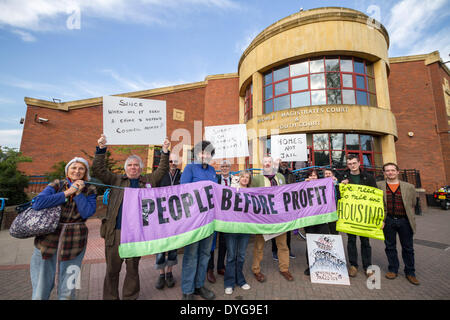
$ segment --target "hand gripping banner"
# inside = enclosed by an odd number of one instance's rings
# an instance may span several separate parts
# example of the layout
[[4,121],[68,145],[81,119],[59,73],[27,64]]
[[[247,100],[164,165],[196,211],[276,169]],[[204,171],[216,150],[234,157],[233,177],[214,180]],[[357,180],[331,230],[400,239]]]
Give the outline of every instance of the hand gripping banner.
[[179,248],[208,237],[215,231],[230,233],[265,234],[285,232],[302,227],[335,221],[337,217],[333,183],[331,178],[272,187],[248,188],[237,189],[220,185],[210,181],[204,181],[167,187],[143,189],[126,188],[124,195],[121,236],[121,243],[119,247],[120,258],[127,258],[154,254]]

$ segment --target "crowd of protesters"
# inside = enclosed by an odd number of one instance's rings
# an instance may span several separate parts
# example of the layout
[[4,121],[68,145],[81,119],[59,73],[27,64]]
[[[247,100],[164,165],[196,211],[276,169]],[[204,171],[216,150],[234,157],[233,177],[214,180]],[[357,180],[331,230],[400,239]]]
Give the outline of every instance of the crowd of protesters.
[[[86,183],[91,175],[112,187],[105,216],[102,220],[100,234],[105,242],[106,271],[103,288],[103,299],[108,300],[136,300],[139,296],[140,288],[139,265],[140,257],[122,259],[119,255],[124,188],[149,188],[171,186],[201,181],[210,181],[237,188],[268,187],[296,183],[294,175],[289,169],[287,162],[275,161],[269,156],[264,157],[262,173],[254,176],[250,171],[242,171],[237,175],[230,174],[231,164],[225,160],[221,162],[219,175],[210,163],[216,151],[209,141],[200,141],[194,148],[194,162],[185,166],[182,173],[178,167],[178,158],[169,151],[170,143],[168,139],[163,142],[161,158],[158,168],[150,174],[143,174],[144,164],[138,155],[130,155],[125,162],[123,175],[112,173],[106,166],[106,136],[100,135],[91,170],[86,159],[75,157],[65,167],[66,179],[53,181],[33,201],[32,207],[36,210],[58,206],[62,209],[60,225],[54,233],[35,238],[35,250],[31,259],[30,269],[33,292],[32,299],[48,299],[55,283],[55,275],[59,276],[57,286],[59,299],[74,299],[74,288],[67,287],[68,267],[75,264],[79,269],[86,250],[88,232],[85,221],[96,212],[96,188]],[[396,243],[397,233],[401,244],[403,261],[405,265],[404,273],[408,281],[416,285],[420,284],[415,274],[413,240],[415,230],[414,209],[416,199],[415,186],[399,180],[399,167],[394,163],[386,163],[383,167],[385,180],[376,182],[372,175],[362,170],[359,157],[350,153],[347,158],[347,169],[339,179],[332,168],[318,169],[312,168],[307,173],[306,182],[317,179],[321,176],[333,179],[335,200],[339,201],[339,184],[359,184],[383,189],[385,213],[383,227],[388,265],[387,279],[394,279],[398,276],[399,262]],[[215,293],[204,285],[206,279],[211,283],[217,282],[214,272],[214,250],[218,247],[217,274],[224,277],[225,294],[232,294],[236,286],[248,291],[250,287],[245,278],[243,270],[250,234],[216,232],[206,238],[185,246],[182,260],[180,285],[183,300],[193,300],[196,294],[207,300],[215,299]],[[272,258],[278,262],[280,274],[288,281],[295,280],[289,270],[290,260],[296,258],[291,245],[291,231],[277,235],[272,240]],[[178,264],[177,249],[157,254],[155,267],[160,273],[154,286],[161,291],[164,287],[173,288],[176,282],[171,269]],[[253,235],[253,255],[251,263],[252,273],[258,282],[264,282],[268,278],[261,271],[265,241],[262,235]],[[347,234],[348,272],[350,277],[356,277],[358,272],[357,235]],[[371,276],[372,253],[369,238],[360,236],[362,268],[367,277]],[[306,233],[338,234],[335,222],[304,227]],[[126,272],[121,295],[119,295],[119,274],[125,261]],[[303,274],[310,275],[309,266]],[[308,254],[306,249],[306,260],[308,265]]]

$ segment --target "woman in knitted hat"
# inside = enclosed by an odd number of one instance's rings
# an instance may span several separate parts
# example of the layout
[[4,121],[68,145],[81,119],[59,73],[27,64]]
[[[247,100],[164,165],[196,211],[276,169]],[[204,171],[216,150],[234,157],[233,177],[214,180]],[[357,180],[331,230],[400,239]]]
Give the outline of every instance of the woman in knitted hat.
[[80,289],[79,285],[81,265],[86,249],[88,232],[85,221],[96,212],[96,189],[92,186],[86,186],[84,182],[90,180],[88,163],[84,158],[76,157],[65,166],[65,179],[52,181],[33,201],[32,208],[36,210],[61,206],[60,224],[53,233],[36,237],[34,243],[35,247],[30,264],[30,272],[32,284],[32,300],[48,300],[55,283],[55,277],[58,273],[57,288],[58,300],[75,299],[75,289]]

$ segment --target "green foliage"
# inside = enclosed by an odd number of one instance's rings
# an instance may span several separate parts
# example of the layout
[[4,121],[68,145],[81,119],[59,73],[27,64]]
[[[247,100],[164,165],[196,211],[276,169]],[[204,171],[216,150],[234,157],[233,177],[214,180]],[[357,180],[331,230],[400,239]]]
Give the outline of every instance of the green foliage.
[[50,172],[45,174],[49,182],[52,181],[54,181],[56,179],[64,179],[65,177],[65,166],[68,164],[64,161],[60,161],[52,166],[53,171]]
[[[107,150],[106,153],[105,158],[106,166],[108,170],[114,173],[122,173],[123,171],[123,166],[117,165],[118,161],[114,160],[111,155],[111,152]],[[98,186],[96,185],[98,195],[102,195],[108,187]],[[84,155],[92,162],[94,158],[95,157],[89,154],[84,150],[81,150]],[[98,179],[92,176],[92,171],[91,174],[91,180],[89,181],[96,183],[101,183],[103,182]]]
[[0,197],[5,198],[9,198],[5,205],[14,205],[23,203],[29,201],[24,190],[28,185],[28,177],[17,169],[17,165],[22,162],[32,162],[31,158],[23,156],[22,153],[13,148],[3,147],[0,146]]

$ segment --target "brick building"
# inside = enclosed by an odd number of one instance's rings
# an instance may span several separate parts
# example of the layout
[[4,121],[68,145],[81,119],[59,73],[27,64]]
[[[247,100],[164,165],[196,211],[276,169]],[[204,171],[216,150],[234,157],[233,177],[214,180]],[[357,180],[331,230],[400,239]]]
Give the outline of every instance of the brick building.
[[[364,167],[370,170],[388,161],[397,162],[402,169],[420,169],[422,186],[426,193],[431,193],[439,186],[450,183],[450,105],[449,70],[441,60],[438,51],[423,55],[388,58],[389,37],[384,27],[375,28],[367,25],[368,17],[361,12],[343,8],[320,8],[296,13],[269,26],[258,35],[244,52],[239,62],[237,73],[207,76],[204,81],[163,88],[120,94],[116,96],[164,100],[167,107],[167,132],[174,148],[178,144],[184,167],[189,160],[191,146],[199,141],[204,127],[242,123],[258,135],[249,137],[250,158],[234,160],[232,170],[237,170],[249,166],[260,169],[262,160],[260,155],[270,151],[270,134],[307,133],[309,156],[307,163],[293,163],[296,168],[312,165],[331,165],[339,169],[344,169],[346,156],[351,153],[357,153]],[[21,168],[27,175],[38,175],[50,171],[52,166],[60,161],[67,161],[77,155],[83,156],[82,150],[93,155],[97,140],[102,131],[102,97],[59,103],[26,98],[27,110],[21,145],[22,154],[32,157],[33,162],[21,164]],[[122,161],[131,150],[141,155],[149,170],[157,163],[158,150],[137,147],[124,153],[113,147],[113,158]],[[175,135],[175,129],[184,129],[189,138]],[[309,36],[310,34],[323,34],[327,41]],[[38,118],[46,118],[49,122],[40,122]]]

